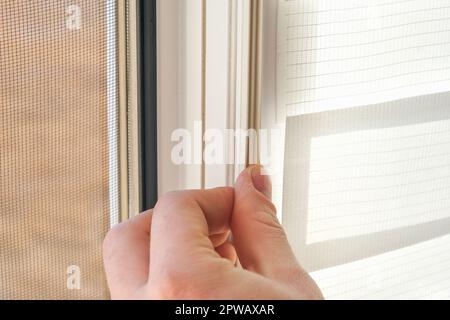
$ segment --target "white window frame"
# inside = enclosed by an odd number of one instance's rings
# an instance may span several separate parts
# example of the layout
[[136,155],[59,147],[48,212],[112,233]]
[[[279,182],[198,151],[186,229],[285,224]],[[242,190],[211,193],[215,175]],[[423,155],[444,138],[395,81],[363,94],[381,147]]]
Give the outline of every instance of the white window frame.
[[[203,147],[193,150],[193,158],[202,158],[204,145],[202,136],[206,129],[247,129],[249,125],[249,81],[251,4],[257,0],[158,0],[157,4],[158,122],[158,191],[160,195],[172,190],[206,188],[233,184],[236,176],[246,164],[230,165],[225,164],[209,165],[202,164],[174,165],[171,159],[171,150],[175,143],[170,140],[174,129],[183,128],[192,133],[192,142]],[[236,159],[247,153],[246,145],[242,145],[237,141],[230,141],[229,148],[235,156],[235,163],[239,163]],[[193,135],[200,122],[202,135]]]

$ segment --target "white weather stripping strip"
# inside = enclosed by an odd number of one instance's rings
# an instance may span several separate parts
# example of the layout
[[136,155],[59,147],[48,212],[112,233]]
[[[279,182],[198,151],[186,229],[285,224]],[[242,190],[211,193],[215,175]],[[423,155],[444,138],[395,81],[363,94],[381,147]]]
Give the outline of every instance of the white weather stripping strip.
[[107,112],[108,134],[108,145],[109,189],[109,206],[110,210],[109,215],[111,227],[119,223],[120,212],[119,197],[119,168],[118,123],[117,81],[117,62],[116,43],[117,39],[116,30],[116,13],[117,9],[115,0],[107,0],[106,4],[107,49]]

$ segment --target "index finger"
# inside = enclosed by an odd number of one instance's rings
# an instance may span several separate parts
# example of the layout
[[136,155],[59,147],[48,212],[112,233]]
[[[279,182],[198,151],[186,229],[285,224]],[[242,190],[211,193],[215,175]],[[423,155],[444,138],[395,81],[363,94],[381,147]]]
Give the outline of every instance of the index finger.
[[220,257],[214,249],[209,236],[224,233],[229,230],[229,225],[234,203],[234,189],[225,187],[207,190],[199,190],[172,192],[160,199],[154,209],[152,225],[150,256],[151,264],[149,273],[167,272],[167,268],[176,268],[187,265],[197,258]]

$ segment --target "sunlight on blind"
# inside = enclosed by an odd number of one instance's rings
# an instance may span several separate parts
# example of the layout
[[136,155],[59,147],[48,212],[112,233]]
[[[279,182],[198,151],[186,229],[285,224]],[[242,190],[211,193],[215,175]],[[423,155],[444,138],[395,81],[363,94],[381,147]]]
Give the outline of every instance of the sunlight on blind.
[[312,138],[309,177],[308,213],[310,217],[308,227],[307,242],[323,241],[337,237],[346,237],[391,229],[450,217],[450,120],[439,121],[389,128],[365,130]]
[[445,236],[401,249],[335,267],[314,272],[310,275],[315,279],[325,295],[329,299],[450,299],[450,253],[450,236]]

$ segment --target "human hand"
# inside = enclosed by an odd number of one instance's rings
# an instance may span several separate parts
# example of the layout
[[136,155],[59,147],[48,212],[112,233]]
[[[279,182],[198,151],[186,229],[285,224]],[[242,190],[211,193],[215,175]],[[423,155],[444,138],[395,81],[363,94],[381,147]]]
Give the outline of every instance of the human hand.
[[115,227],[108,234],[104,242],[104,263],[112,299],[322,299],[322,294],[316,284],[299,265],[290,247],[285,233],[276,216],[276,210],[270,199],[271,195],[271,184],[268,177],[260,174],[261,167],[254,166],[245,170],[239,177],[234,188],[221,188],[206,190],[172,192],[162,197],[154,209]]

